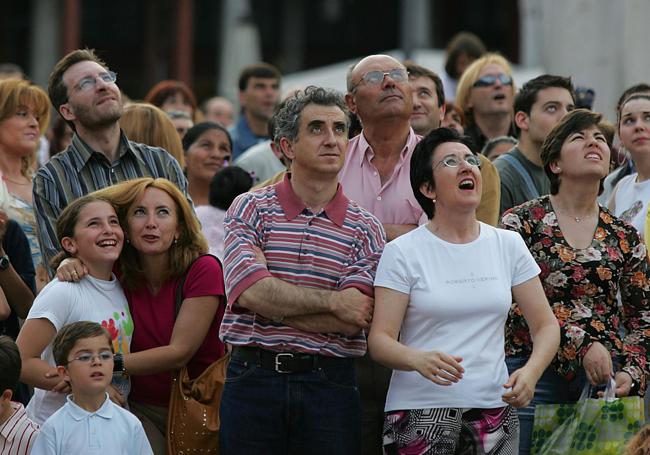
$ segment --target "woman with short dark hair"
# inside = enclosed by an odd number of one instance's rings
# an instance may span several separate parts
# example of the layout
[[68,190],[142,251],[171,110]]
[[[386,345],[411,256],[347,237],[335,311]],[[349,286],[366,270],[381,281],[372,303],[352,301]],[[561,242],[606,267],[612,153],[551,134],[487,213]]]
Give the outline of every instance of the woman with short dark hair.
[[[376,361],[394,369],[385,406],[384,445],[386,453],[512,453],[517,453],[519,428],[515,408],[528,405],[538,379],[553,357],[559,343],[559,328],[550,310],[538,277],[540,271],[519,235],[476,221],[476,209],[480,201],[482,187],[479,158],[472,153],[466,140],[450,129],[441,128],[433,131],[416,146],[411,163],[411,185],[418,201],[429,218],[429,222],[387,244],[379,264],[375,281],[375,308],[368,342],[370,353]],[[518,300],[535,336],[534,353],[526,364],[508,376],[504,351],[504,327],[513,296]]]

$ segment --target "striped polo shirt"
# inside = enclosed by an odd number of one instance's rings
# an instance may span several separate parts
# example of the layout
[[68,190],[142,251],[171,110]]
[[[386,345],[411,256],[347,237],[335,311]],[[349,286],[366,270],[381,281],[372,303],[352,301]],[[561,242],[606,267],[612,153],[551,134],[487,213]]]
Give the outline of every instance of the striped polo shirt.
[[11,401],[11,406],[14,411],[7,421],[0,425],[0,455],[28,455],[39,431],[39,426],[29,419],[22,404]]
[[52,257],[56,255],[60,248],[56,235],[56,220],[69,203],[82,196],[92,192],[123,181],[141,177],[165,178],[173,182],[183,193],[187,195],[187,181],[177,161],[163,149],[129,141],[122,131],[120,139],[118,159],[111,163],[103,153],[95,151],[75,133],[67,150],[52,157],[37,173],[34,179],[34,206],[38,228],[39,240],[44,264],[48,265]]
[[[259,346],[276,351],[285,351],[343,357],[362,356],[366,350],[366,340],[363,331],[352,337],[336,333],[312,333],[293,328],[251,312],[237,305],[237,300],[244,291],[262,278],[271,276],[300,287],[328,290],[341,290],[353,287],[372,297],[374,275],[385,241],[383,228],[377,218],[345,196],[340,184],[335,196],[320,213],[313,214],[293,191],[288,173],[280,183],[238,196],[228,210],[225,220],[225,239],[224,268],[228,303],[219,334],[223,341],[235,345]],[[255,246],[264,252],[266,265],[255,258]]]

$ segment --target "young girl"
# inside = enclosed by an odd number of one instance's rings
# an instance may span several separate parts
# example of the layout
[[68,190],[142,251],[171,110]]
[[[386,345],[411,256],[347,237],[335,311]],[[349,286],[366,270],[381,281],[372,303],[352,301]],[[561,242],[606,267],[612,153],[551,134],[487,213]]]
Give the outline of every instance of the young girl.
[[[92,196],[85,196],[74,201],[63,211],[57,222],[57,235],[63,251],[53,259],[53,268],[67,257],[79,258],[85,265],[89,274],[77,283],[63,282],[55,279],[44,288],[36,299],[17,340],[23,363],[21,380],[35,387],[34,395],[27,408],[28,416],[40,425],[53,413],[64,404],[68,385],[51,372],[56,367],[52,351],[52,342],[58,330],[66,324],[83,320],[98,322],[108,330],[112,338],[114,352],[120,355],[128,354],[133,330],[133,324],[121,285],[111,271],[122,250],[124,235],[113,206],[105,200]],[[129,380],[117,374],[109,393],[114,401],[124,405]]]

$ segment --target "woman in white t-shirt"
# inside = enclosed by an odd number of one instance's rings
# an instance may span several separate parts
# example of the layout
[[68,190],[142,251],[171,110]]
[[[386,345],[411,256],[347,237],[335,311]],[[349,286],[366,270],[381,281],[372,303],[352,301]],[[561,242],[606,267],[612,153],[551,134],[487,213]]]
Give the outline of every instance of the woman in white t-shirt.
[[[465,139],[445,127],[432,132],[417,145],[411,161],[411,184],[417,199],[429,218],[429,222],[387,244],[378,267],[375,283],[375,309],[369,339],[370,353],[375,360],[394,369],[385,406],[384,445],[386,453],[428,453],[434,447],[447,453],[517,453],[519,424],[514,408],[526,405],[532,397],[536,382],[553,357],[559,344],[558,324],[549,307],[538,277],[539,269],[520,236],[479,222],[475,214],[481,195],[480,161],[472,153]],[[504,327],[513,296],[520,303],[536,342],[529,362],[509,377],[504,358]]]
[[[85,196],[70,203],[57,220],[57,237],[63,249],[53,260],[54,269],[65,257],[75,257],[83,261],[89,274],[78,283],[62,282],[55,278],[39,293],[19,334],[17,341],[23,362],[21,380],[35,388],[34,395],[27,408],[28,416],[40,425],[65,402],[65,394],[69,386],[53,373],[56,366],[52,351],[52,342],[61,327],[71,322],[84,321],[98,322],[108,330],[112,337],[114,353],[128,355],[133,331],[133,323],[123,289],[111,270],[122,249],[124,236],[113,206],[105,200],[92,196]],[[115,374],[109,392],[113,400],[124,405],[130,382],[120,374]]]
[[650,95],[643,93],[630,95],[621,105],[618,114],[618,132],[621,144],[630,154],[634,163],[636,172],[622,178],[617,184],[608,203],[609,210],[616,216],[636,228],[643,239],[644,237],[646,215],[650,206]]

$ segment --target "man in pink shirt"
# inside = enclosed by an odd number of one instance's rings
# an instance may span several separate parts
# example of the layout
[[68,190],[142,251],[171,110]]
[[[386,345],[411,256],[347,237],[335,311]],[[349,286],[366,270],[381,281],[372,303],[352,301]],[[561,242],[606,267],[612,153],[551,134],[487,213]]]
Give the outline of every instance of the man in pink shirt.
[[410,184],[410,159],[414,148],[420,138],[410,127],[410,117],[414,106],[407,71],[403,64],[388,55],[372,55],[363,59],[348,71],[346,101],[350,110],[358,116],[363,125],[362,133],[350,140],[344,166],[339,176],[347,195],[376,216],[382,223],[389,241],[413,229],[426,219],[412,192]]
[[[413,151],[421,136],[415,134],[410,125],[410,119],[413,108],[413,99],[407,71],[402,63],[387,55],[373,55],[364,58],[350,69],[347,75],[347,88],[346,101],[350,110],[358,116],[363,126],[362,133],[350,140],[343,168],[339,175],[339,180],[345,189],[346,195],[377,217],[383,225],[388,242],[415,228],[421,223],[426,222],[426,216],[421,209],[412,192],[410,181],[410,161]],[[362,404],[362,454],[376,454],[382,452],[382,436],[385,400],[391,374],[391,370],[377,364],[366,355],[357,361],[357,372]]]

